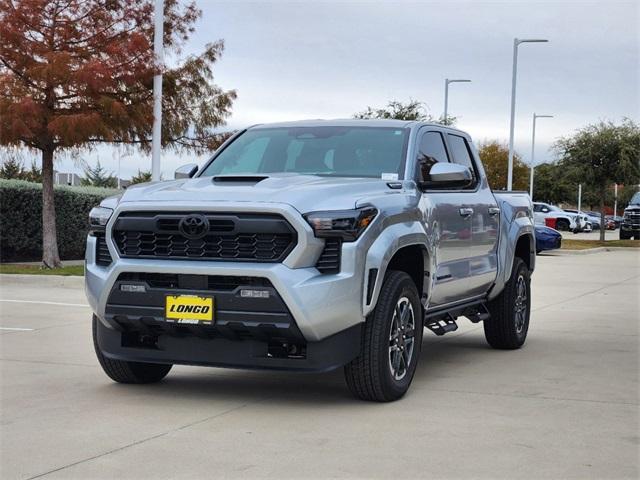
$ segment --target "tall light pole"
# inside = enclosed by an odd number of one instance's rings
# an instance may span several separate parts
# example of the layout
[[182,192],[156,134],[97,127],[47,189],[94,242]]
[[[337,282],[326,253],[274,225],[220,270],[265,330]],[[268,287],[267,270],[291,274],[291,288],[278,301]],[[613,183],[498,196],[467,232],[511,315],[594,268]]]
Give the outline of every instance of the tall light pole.
[[445,125],[447,124],[448,112],[448,94],[449,84],[452,83],[462,83],[471,82],[471,80],[465,79],[450,79],[446,78],[445,81],[444,107],[444,119]]
[[[153,119],[152,142],[152,181],[160,181],[161,168],[160,164],[161,158],[161,133],[162,111],[162,74],[160,69],[153,78]],[[155,0],[154,19],[154,54],[157,68],[162,68],[163,58],[163,31],[164,9],[163,0]]]
[[577,208],[578,212],[581,212],[581,203],[582,191],[582,187],[581,182],[578,186],[578,203]]
[[553,115],[537,115],[534,111],[533,115],[532,144],[531,152],[530,173],[530,184],[529,193],[532,200],[533,198],[533,191],[534,169],[535,145],[536,122],[537,118],[553,118]]
[[522,43],[538,43],[549,42],[545,39],[521,39],[515,38],[513,48],[513,61],[512,82],[511,103],[510,126],[509,152],[508,161],[508,173],[507,190],[512,190],[513,168],[514,144],[515,111],[516,87],[518,46]]

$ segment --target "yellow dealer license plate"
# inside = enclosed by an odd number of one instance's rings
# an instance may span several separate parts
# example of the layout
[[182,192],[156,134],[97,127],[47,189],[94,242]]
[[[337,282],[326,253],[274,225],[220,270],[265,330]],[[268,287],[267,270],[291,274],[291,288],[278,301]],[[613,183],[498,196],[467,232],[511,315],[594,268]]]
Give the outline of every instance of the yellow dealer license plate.
[[166,301],[165,316],[167,321],[182,323],[204,323],[208,324],[213,322],[214,300],[212,297],[203,297],[187,295],[180,295],[178,296],[166,296]]

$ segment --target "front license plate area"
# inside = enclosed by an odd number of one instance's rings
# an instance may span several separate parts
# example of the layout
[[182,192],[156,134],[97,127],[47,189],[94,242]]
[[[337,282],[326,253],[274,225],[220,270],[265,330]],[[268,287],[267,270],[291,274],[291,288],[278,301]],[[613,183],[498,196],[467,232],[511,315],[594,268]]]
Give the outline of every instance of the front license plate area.
[[165,317],[167,322],[183,323],[190,324],[202,324],[209,325],[213,323],[214,319],[214,297],[204,297],[192,295],[169,295],[166,296],[165,311]]

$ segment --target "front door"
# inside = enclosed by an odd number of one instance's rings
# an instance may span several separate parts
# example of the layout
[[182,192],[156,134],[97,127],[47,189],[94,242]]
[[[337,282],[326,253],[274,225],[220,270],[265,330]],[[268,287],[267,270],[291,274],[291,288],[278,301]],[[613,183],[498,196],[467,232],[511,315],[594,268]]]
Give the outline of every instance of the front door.
[[[471,232],[473,215],[469,212],[465,194],[445,189],[441,190],[430,190],[422,194],[421,207],[426,229],[433,237],[435,260],[437,267],[433,280],[433,287],[429,304],[430,308],[449,303],[466,298],[467,281],[470,271],[468,251],[471,245]],[[449,162],[449,155],[442,132],[429,127],[420,131],[418,143],[418,164],[423,161],[424,171],[418,174],[422,176],[427,173],[432,165],[438,162]]]

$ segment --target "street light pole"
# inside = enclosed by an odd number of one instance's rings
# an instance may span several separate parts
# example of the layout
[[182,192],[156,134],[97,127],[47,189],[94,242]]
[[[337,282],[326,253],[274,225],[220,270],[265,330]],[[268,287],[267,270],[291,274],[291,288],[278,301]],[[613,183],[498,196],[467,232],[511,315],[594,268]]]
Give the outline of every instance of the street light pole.
[[535,144],[536,122],[537,118],[553,118],[553,115],[537,115],[534,111],[533,115],[532,144],[531,152],[530,171],[530,184],[529,193],[532,200],[533,200],[533,192],[534,170]]
[[580,214],[581,211],[581,203],[582,191],[582,187],[581,182],[578,187],[578,202],[577,209]]
[[446,126],[447,125],[448,111],[448,94],[449,84],[452,83],[462,83],[471,82],[471,80],[465,79],[450,79],[446,78],[445,81],[444,105],[444,115],[443,119]]
[[510,127],[509,147],[508,168],[507,190],[512,190],[513,168],[514,144],[515,112],[516,90],[517,69],[518,47],[520,43],[543,43],[549,41],[545,39],[522,39],[514,38],[513,53],[512,83],[511,100]]
[[[161,166],[160,164],[161,158],[161,133],[162,111],[162,74],[160,70],[153,77],[153,119],[152,142],[152,181],[160,181]],[[163,31],[164,9],[163,0],[155,0],[154,17],[154,53],[156,64],[156,68],[162,68],[163,60]]]

